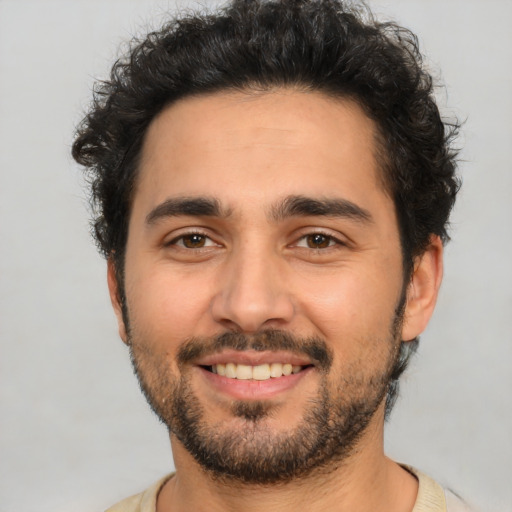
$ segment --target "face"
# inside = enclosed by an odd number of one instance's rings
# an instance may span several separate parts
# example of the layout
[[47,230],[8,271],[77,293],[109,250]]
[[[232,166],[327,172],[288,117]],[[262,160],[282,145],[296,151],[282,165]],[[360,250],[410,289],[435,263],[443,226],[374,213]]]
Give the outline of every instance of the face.
[[145,140],[129,226],[125,265],[126,316],[121,315],[113,269],[108,276],[122,336],[131,346],[132,356],[141,385],[152,407],[170,429],[174,452],[182,450],[215,474],[250,482],[271,482],[295,478],[348,457],[356,445],[364,443],[366,433],[382,424],[383,401],[403,331],[402,314],[404,284],[398,229],[393,203],[382,187],[375,155],[375,126],[354,102],[330,99],[316,93],[280,90],[263,94],[221,93],[181,100],[163,111],[151,124]]

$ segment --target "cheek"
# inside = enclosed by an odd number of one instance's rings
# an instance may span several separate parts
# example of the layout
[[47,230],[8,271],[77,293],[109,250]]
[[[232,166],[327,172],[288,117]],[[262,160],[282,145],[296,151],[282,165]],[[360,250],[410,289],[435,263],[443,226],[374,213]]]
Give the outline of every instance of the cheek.
[[400,288],[396,280],[379,278],[374,274],[366,274],[362,272],[350,271],[348,269],[344,272],[330,274],[316,279],[314,283],[307,283],[297,292],[301,310],[306,317],[311,321],[327,340],[338,345],[346,345],[346,350],[355,350],[354,343],[348,343],[355,338],[362,340],[371,340],[388,338],[390,334],[390,328],[395,316],[395,311],[398,301]]
[[139,271],[138,275],[130,274],[131,279],[127,279],[126,293],[132,331],[144,336],[148,342],[160,342],[168,344],[175,340],[182,341],[191,336],[198,335],[197,329],[200,327],[201,321],[209,307],[209,290],[198,272],[193,276],[184,276],[164,267],[146,271]]

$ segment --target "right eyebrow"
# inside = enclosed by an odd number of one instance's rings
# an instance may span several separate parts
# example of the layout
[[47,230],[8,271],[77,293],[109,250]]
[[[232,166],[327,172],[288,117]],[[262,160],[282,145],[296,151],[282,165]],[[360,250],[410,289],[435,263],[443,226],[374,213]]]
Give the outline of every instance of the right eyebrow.
[[212,217],[228,217],[231,212],[223,210],[218,200],[206,197],[179,197],[177,198],[169,198],[154,208],[146,217],[146,225],[152,225],[164,218],[180,216],[193,216],[197,217],[201,216]]
[[298,217],[317,216],[326,217],[345,218],[364,223],[369,224],[374,222],[372,215],[369,211],[353,202],[343,198],[317,198],[298,195],[293,195],[287,197],[275,205],[271,210],[271,216],[273,220],[280,221],[289,217]]

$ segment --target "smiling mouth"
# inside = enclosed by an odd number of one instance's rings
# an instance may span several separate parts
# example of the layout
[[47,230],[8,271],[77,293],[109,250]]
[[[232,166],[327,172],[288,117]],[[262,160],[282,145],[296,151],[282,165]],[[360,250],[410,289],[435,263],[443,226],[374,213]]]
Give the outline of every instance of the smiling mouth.
[[312,365],[299,366],[288,363],[267,363],[254,366],[241,364],[229,363],[224,364],[216,364],[209,366],[201,366],[206,370],[210,372],[230,379],[263,381],[299,373]]

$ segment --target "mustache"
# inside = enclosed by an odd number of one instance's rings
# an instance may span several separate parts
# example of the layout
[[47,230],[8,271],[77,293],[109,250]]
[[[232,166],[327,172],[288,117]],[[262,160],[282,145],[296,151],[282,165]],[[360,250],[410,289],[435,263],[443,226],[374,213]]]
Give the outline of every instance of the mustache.
[[332,352],[323,339],[316,337],[308,337],[302,338],[281,330],[267,330],[249,335],[237,332],[227,332],[210,337],[195,337],[188,340],[178,349],[177,360],[179,365],[188,363],[198,358],[210,355],[225,349],[231,349],[241,351],[247,350],[264,351],[275,351],[284,350],[300,355],[305,355],[313,361],[314,365],[326,371],[331,367],[333,359]]

